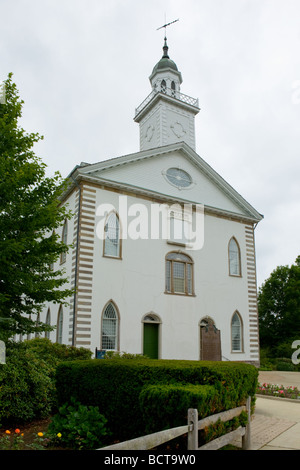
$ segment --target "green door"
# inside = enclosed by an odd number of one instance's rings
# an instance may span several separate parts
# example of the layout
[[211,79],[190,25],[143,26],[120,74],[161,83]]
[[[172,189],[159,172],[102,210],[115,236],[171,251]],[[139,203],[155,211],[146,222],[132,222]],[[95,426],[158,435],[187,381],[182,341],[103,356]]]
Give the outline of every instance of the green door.
[[158,359],[158,330],[159,324],[155,323],[144,323],[144,347],[143,354],[153,359]]

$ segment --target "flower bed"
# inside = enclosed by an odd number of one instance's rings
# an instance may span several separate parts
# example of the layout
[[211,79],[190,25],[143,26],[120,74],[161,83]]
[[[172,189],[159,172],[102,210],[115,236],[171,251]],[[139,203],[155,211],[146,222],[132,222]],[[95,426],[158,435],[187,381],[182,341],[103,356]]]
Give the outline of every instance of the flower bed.
[[261,395],[265,395],[283,398],[295,399],[299,399],[300,397],[300,392],[298,388],[294,386],[292,386],[284,387],[283,385],[263,383],[263,384],[258,383],[257,390],[257,394]]

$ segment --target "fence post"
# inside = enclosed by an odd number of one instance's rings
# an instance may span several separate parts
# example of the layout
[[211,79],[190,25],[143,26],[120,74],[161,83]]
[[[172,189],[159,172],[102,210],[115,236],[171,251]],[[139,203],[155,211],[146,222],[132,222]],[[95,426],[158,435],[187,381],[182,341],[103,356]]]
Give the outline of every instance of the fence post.
[[196,409],[188,409],[188,426],[192,428],[192,429],[188,431],[188,450],[198,450],[198,410]]
[[250,395],[247,399],[246,406],[248,417],[248,421],[245,429],[245,433],[243,437],[242,438],[242,449],[245,450],[250,450],[251,448],[251,423],[251,398]]

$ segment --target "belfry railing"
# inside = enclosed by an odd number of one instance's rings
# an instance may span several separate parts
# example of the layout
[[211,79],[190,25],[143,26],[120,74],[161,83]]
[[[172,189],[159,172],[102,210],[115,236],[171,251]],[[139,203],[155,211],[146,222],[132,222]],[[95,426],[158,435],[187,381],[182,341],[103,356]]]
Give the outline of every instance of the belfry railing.
[[198,99],[189,96],[170,88],[165,87],[164,86],[162,90],[157,90],[153,89],[151,92],[145,99],[135,110],[135,115],[136,117],[153,98],[155,96],[159,94],[164,95],[166,95],[176,99],[181,102],[188,104],[197,108],[199,108],[199,104]]

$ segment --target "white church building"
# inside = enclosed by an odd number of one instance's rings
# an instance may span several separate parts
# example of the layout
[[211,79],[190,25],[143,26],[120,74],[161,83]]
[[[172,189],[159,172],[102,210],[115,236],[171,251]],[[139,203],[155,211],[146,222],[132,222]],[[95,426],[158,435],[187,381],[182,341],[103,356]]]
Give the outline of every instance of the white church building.
[[76,214],[61,229],[61,237],[74,247],[56,263],[67,271],[69,286],[75,289],[75,294],[70,298],[68,307],[52,304],[46,305],[40,320],[56,326],[56,330],[46,335],[53,341],[90,349],[94,352],[109,350],[147,355],[152,358],[202,360],[230,360],[259,364],[259,343],[254,229],[263,217],[195,152],[195,117],[199,111],[198,100],[181,93],[182,76],[175,63],[169,58],[166,38],[162,56],[150,75],[151,92],[136,110],[134,118],[140,129],[140,150],[136,153],[91,164],[83,163],[75,167],[69,175],[70,184],[62,202]]

